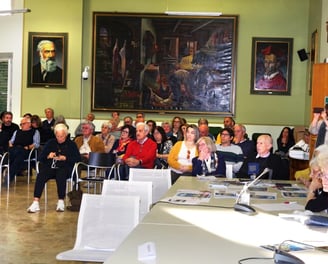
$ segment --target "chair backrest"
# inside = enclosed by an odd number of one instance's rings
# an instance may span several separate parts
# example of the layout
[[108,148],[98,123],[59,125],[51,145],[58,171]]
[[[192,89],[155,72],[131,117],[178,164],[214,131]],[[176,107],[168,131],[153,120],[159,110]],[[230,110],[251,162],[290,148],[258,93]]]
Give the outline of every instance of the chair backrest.
[[109,195],[132,196],[140,196],[140,208],[139,221],[141,221],[145,215],[149,212],[152,201],[152,182],[124,181],[104,180],[102,190],[102,195]]
[[110,153],[91,152],[89,154],[89,159],[88,164],[92,166],[99,167],[110,167],[115,164],[115,158],[114,154]]
[[169,169],[142,169],[130,168],[129,177],[129,181],[151,181],[152,183],[152,202],[155,203],[160,200],[171,186],[171,170]]
[[104,196],[100,195],[83,194],[81,206],[78,219],[77,230],[77,235],[73,251],[74,250],[89,249],[106,250],[108,251],[115,250],[139,222],[139,196],[128,196],[108,195]]

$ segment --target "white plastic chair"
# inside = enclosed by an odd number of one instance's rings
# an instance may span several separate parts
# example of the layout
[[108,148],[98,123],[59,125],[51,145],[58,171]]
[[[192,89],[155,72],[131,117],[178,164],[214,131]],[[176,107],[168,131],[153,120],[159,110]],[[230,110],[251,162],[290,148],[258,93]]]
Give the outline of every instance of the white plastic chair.
[[36,166],[38,154],[38,149],[34,147],[30,150],[27,160],[26,158],[24,161],[26,164],[27,162],[27,182],[29,185],[30,181],[31,177],[32,177],[31,173],[33,164],[34,162],[35,166]]
[[129,181],[151,181],[152,183],[152,202],[155,203],[160,200],[171,186],[171,170],[169,169],[142,169],[130,168],[129,173]]
[[136,196],[140,196],[140,209],[139,220],[141,221],[145,215],[149,212],[152,201],[152,182],[150,182],[124,181],[104,180],[103,185],[102,191],[102,195],[107,195]]
[[104,262],[116,249],[138,223],[139,219],[139,196],[126,196],[110,195],[106,196],[90,194],[83,194],[81,206],[78,219],[76,241],[73,249],[59,253],[56,257],[57,260],[74,261],[80,261],[87,262],[91,261],[96,262]]
[[8,152],[3,153],[5,154],[0,155],[0,194],[1,192],[2,184],[4,176],[5,177],[7,177],[6,181],[7,185],[7,189],[9,189],[10,180],[9,175],[9,156]]

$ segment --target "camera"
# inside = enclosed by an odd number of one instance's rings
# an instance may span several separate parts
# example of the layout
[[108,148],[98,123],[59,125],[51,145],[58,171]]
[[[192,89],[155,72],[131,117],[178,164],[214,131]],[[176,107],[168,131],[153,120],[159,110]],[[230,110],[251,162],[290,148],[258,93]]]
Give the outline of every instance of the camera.
[[89,66],[85,66],[83,73],[82,71],[82,76],[83,80],[87,80],[89,77],[88,70],[89,72]]

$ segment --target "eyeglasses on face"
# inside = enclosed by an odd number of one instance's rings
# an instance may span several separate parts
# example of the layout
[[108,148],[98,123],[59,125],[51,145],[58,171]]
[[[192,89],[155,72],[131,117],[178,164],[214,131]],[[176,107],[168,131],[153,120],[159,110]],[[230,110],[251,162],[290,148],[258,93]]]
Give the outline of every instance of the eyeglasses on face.
[[129,132],[130,131],[122,130],[121,133],[124,134],[128,134]]
[[230,136],[230,134],[226,133],[222,133],[221,136]]

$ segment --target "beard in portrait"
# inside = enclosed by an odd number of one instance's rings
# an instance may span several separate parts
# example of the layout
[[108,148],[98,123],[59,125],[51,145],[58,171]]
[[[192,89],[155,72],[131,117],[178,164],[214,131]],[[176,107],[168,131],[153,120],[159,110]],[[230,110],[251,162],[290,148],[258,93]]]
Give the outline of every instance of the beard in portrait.
[[63,72],[61,68],[57,66],[56,57],[56,50],[54,42],[47,40],[43,40],[38,43],[37,47],[37,51],[40,59],[38,63],[33,66],[32,83],[62,84],[63,82]]

